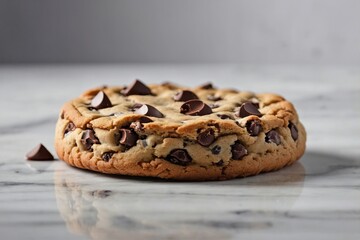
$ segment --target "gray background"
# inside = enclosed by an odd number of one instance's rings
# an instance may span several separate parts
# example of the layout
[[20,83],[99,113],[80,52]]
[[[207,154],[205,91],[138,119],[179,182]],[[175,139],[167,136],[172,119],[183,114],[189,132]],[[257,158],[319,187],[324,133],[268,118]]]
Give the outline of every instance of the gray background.
[[360,1],[352,0],[304,0],[300,1],[288,0],[206,0],[128,0],[124,1],[96,0],[85,1],[81,0],[40,1],[30,0],[0,0],[0,63],[95,62],[164,63],[228,62],[258,64],[360,64]]

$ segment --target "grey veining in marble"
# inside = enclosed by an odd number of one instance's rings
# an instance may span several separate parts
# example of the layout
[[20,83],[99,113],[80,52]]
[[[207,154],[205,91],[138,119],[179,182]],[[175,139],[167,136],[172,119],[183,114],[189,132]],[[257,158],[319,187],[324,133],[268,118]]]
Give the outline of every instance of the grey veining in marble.
[[[168,65],[146,66],[95,66],[61,66],[0,67],[0,98],[2,105],[0,123],[0,239],[164,239],[360,239],[360,70],[352,68],[322,68],[278,66],[268,67],[239,67],[235,65],[224,65],[174,66]],[[108,176],[72,168],[60,161],[46,162],[26,161],[23,156],[38,142],[43,142],[53,152],[53,133],[58,111],[63,102],[78,95],[89,87],[105,84],[125,84],[137,76],[147,82],[157,82],[172,80],[188,85],[194,85],[206,81],[213,81],[215,85],[257,91],[278,92],[294,103],[308,132],[307,152],[298,163],[279,171],[242,179],[218,182],[176,182],[152,179]]]

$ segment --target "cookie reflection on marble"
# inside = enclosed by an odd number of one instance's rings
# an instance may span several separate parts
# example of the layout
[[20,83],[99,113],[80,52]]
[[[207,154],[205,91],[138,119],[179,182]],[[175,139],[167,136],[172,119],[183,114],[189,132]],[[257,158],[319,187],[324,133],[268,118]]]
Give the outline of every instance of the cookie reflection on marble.
[[248,178],[216,182],[183,182],[169,181],[147,178],[117,177],[104,175],[72,168],[64,164],[59,165],[58,171],[55,172],[55,188],[58,208],[70,231],[79,234],[89,236],[93,239],[117,238],[126,239],[194,239],[204,238],[209,239],[231,239],[240,231],[244,229],[267,229],[272,227],[271,221],[263,220],[244,219],[238,213],[244,211],[286,211],[290,209],[301,193],[303,187],[304,169],[300,162],[279,171]]

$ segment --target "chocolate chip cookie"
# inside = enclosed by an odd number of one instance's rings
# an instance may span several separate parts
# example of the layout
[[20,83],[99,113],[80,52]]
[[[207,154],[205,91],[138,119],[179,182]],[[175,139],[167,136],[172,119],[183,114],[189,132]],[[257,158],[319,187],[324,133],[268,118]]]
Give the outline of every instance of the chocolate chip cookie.
[[58,156],[72,166],[104,173],[138,176],[146,176],[182,180],[222,180],[248,176],[279,169],[293,163],[301,157],[305,151],[306,133],[292,104],[279,95],[271,94],[258,94],[230,89],[219,89],[208,83],[195,88],[184,88],[171,83],[148,86],[136,79],[131,85],[122,87],[102,87],[90,90],[63,106],[56,127],[55,146]]

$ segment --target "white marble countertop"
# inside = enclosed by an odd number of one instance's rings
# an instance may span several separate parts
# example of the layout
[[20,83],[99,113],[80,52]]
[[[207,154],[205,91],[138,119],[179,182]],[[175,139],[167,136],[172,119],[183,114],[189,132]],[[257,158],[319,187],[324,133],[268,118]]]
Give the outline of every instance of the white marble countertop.
[[[241,67],[234,65],[199,65],[185,66],[163,65],[146,66],[122,65],[90,65],[84,66],[0,66],[0,100],[2,104],[0,120],[0,239],[62,239],[239,239],[360,239],[360,69],[332,67],[289,67],[283,66],[261,67]],[[279,171],[248,178],[217,182],[182,183],[150,179],[108,176],[71,168],[61,161],[45,162],[31,162],[24,159],[25,153],[41,141],[54,153],[53,142],[55,121],[62,103],[78,95],[88,88],[105,84],[122,85],[131,82],[135,77],[149,83],[170,80],[187,85],[195,85],[211,80],[215,85],[262,92],[278,92],[294,103],[308,132],[307,152],[299,163]]]

